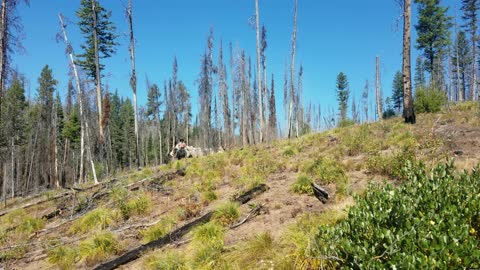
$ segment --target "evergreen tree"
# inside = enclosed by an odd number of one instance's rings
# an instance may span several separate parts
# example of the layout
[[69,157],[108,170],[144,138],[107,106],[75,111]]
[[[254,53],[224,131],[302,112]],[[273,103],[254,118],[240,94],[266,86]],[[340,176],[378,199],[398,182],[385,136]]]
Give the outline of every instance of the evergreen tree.
[[122,165],[123,168],[129,167],[130,169],[134,165],[135,157],[134,155],[135,151],[135,139],[134,116],[134,109],[131,100],[127,98],[127,99],[121,102],[122,104],[120,110],[121,129],[121,133],[123,138],[123,142],[119,145],[123,154]]
[[51,113],[53,106],[53,93],[55,92],[56,86],[58,82],[53,78],[52,71],[47,64],[42,70],[40,76],[38,80],[39,85],[38,92],[38,102],[41,107],[41,121],[45,123],[48,128],[51,122]]
[[425,69],[425,67],[423,59],[421,56],[418,56],[416,60],[415,69],[414,82],[415,80],[415,89],[417,89],[422,88],[426,86]]
[[384,120],[392,117],[395,116],[395,112],[392,106],[392,99],[391,101],[390,97],[387,97],[385,101],[386,106],[386,110],[384,111],[382,116]]
[[101,142],[103,139],[103,127],[102,123],[103,117],[102,94],[101,75],[104,65],[100,63],[100,59],[109,58],[115,51],[115,46],[118,44],[115,42],[116,36],[115,34],[116,28],[110,20],[111,13],[102,7],[97,0],[81,0],[81,5],[76,14],[79,19],[78,25],[85,39],[85,43],[81,45],[83,53],[78,55],[78,64],[84,68],[90,78],[94,79],[96,87],[96,94],[98,115],[99,135]]
[[269,119],[269,123],[270,139],[276,139],[277,137],[277,122],[276,111],[275,90],[274,76],[272,73],[271,84],[270,94],[269,103],[269,113],[270,111]]
[[467,40],[465,32],[459,31],[456,38],[455,42],[455,46],[453,46],[452,60],[454,68],[454,79],[460,82],[459,83],[460,89],[457,89],[458,100],[465,100],[466,91],[468,88],[469,83],[467,79],[469,76],[468,71],[473,61],[472,58],[471,49],[468,41]]
[[393,82],[392,91],[392,97],[393,107],[398,114],[402,109],[404,93],[403,78],[402,72],[398,71],[395,75]]
[[434,71],[435,57],[443,58],[446,48],[450,44],[449,31],[451,24],[450,19],[452,18],[447,15],[448,8],[440,6],[440,0],[415,0],[414,2],[418,4],[418,11],[419,15],[418,22],[415,26],[418,35],[417,40],[417,49],[421,49],[423,51],[423,55],[426,59],[425,68],[428,72],[432,73]]
[[478,38],[477,32],[478,28],[478,12],[480,8],[480,0],[462,0],[462,6],[461,8],[464,13],[462,17],[465,21],[464,29],[469,33],[471,38],[472,58],[472,80],[470,92],[470,99],[476,99],[478,95],[477,88],[477,57],[476,52],[477,46],[476,42]]
[[68,120],[66,121],[62,130],[62,136],[68,140],[74,147],[74,148],[78,148],[79,142],[80,144],[80,139],[81,125],[77,109],[72,109],[68,117]]
[[2,104],[1,117],[2,118],[1,125],[1,131],[3,134],[2,138],[9,139],[12,141],[2,142],[2,144],[6,144],[21,145],[24,141],[25,137],[26,125],[25,112],[28,105],[26,101],[24,87],[18,78],[14,78],[12,83],[10,87],[7,91]]
[[348,101],[350,92],[349,90],[347,76],[342,72],[340,72],[337,77],[336,85],[337,99],[338,103],[339,101],[340,118],[342,121],[347,119],[347,113]]
[[[79,19],[78,24],[86,42],[80,46],[84,53],[77,55],[78,59],[78,65],[82,66],[90,77],[96,80],[97,79],[95,59],[95,39],[97,39],[98,53],[98,58],[102,59],[107,58],[116,52],[115,48],[118,44],[116,42],[117,35],[115,34],[116,28],[110,20],[111,13],[101,6],[97,0],[80,0],[80,7],[77,11],[76,14]],[[100,63],[99,66],[100,71],[104,70],[104,65]],[[92,3],[95,5],[95,15],[93,12]],[[94,29],[94,16],[96,19],[96,26]],[[97,37],[93,35],[95,30]]]

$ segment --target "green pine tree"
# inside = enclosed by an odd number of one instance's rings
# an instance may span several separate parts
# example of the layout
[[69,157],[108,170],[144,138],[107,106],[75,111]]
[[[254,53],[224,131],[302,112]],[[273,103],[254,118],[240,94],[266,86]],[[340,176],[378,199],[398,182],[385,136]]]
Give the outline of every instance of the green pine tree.
[[[96,81],[95,51],[94,44],[93,9],[92,8],[92,0],[81,0],[80,5],[81,5],[76,14],[79,19],[78,24],[86,42],[80,46],[84,53],[77,55],[78,60],[78,64],[86,70],[88,75]],[[116,47],[118,44],[116,42],[117,35],[115,33],[117,28],[110,20],[111,13],[101,6],[97,0],[95,0],[95,9],[97,21],[97,25],[96,30],[97,34],[99,58],[102,59],[107,58],[116,52]],[[104,64],[99,65],[100,70],[104,70]]]
[[342,72],[340,72],[337,77],[336,85],[337,99],[338,103],[339,101],[339,106],[341,122],[347,119],[347,113],[348,101],[350,92],[349,90],[347,76]]
[[[459,100],[465,100],[466,96],[465,97],[466,90],[468,87],[469,68],[473,61],[471,51],[470,45],[467,39],[465,32],[459,31],[456,38],[455,43],[452,54],[453,78],[458,82],[459,88],[457,91],[457,95]],[[458,73],[457,70],[457,62],[458,64]]]
[[26,101],[24,87],[18,78],[14,78],[12,83],[10,87],[7,91],[2,103],[1,118],[2,118],[1,125],[1,131],[4,139],[11,139],[7,142],[2,142],[2,144],[11,144],[13,139],[13,145],[22,145],[25,139],[26,131],[26,121],[25,112],[27,108],[28,104]]
[[448,8],[442,7],[440,4],[440,0],[413,0],[418,6],[418,22],[415,26],[418,35],[417,40],[417,49],[423,50],[423,55],[426,59],[425,68],[430,74],[434,70],[435,58],[443,58],[445,52],[447,47],[450,43],[449,30],[451,26],[451,18],[447,14]]
[[47,128],[50,127],[52,116],[51,114],[53,106],[54,99],[53,98],[53,93],[55,92],[58,82],[54,78],[51,70],[48,65],[45,65],[41,72],[40,76],[38,79],[39,86],[38,91],[38,102],[41,107],[41,121],[45,124]]
[[78,111],[75,107],[71,111],[67,121],[65,121],[64,126],[62,130],[62,134],[63,138],[65,138],[69,140],[74,149],[78,148],[80,142],[81,130],[81,124]]
[[403,77],[402,72],[398,71],[395,75],[393,82],[392,91],[392,97],[391,99],[393,103],[393,107],[398,114],[401,110],[403,105],[404,92],[403,85]]
[[425,67],[423,59],[421,56],[418,56],[416,60],[415,71],[414,79],[415,85],[415,90],[422,88],[426,86]]

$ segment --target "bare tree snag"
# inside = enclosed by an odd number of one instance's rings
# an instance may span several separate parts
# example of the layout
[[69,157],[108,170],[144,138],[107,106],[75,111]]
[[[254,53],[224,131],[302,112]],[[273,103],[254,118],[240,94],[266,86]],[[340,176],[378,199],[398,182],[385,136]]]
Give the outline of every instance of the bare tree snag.
[[412,90],[411,77],[411,33],[411,0],[404,0],[404,12],[403,47],[403,64],[402,68],[403,74],[404,98],[404,109],[403,114],[406,123],[415,124],[416,120],[413,104]]
[[85,119],[83,111],[83,91],[80,84],[80,80],[77,68],[75,62],[73,54],[73,49],[70,44],[66,32],[62,14],[59,14],[59,19],[62,30],[64,41],[67,47],[67,53],[69,56],[70,62],[73,69],[75,78],[78,95],[80,116],[81,126],[81,136],[80,143],[81,141],[80,162],[79,183],[82,183],[84,179],[83,170],[84,166],[84,162],[85,140],[85,134],[87,138],[89,158],[91,165],[95,184],[98,184],[96,173],[90,149],[89,139],[88,132],[88,121]]
[[130,53],[131,63],[132,72],[130,80],[130,85],[132,89],[133,93],[134,111],[134,123],[136,142],[135,150],[136,156],[136,164],[138,169],[140,166],[139,142],[138,119],[137,105],[136,84],[136,79],[135,56],[135,42],[133,28],[133,9],[132,0],[129,0],[127,11],[128,20],[129,24],[130,38],[130,45],[129,49]]
[[290,98],[288,116],[288,138],[291,138],[292,134],[293,125],[292,121],[293,113],[293,104],[295,96],[294,82],[295,80],[294,72],[295,64],[295,56],[296,42],[297,20],[297,10],[298,0],[295,0],[294,9],[294,25],[292,35],[292,49],[291,56],[290,77]]
[[376,56],[376,108],[379,122],[380,121],[382,120],[382,100],[380,90],[380,82],[379,63],[379,58],[380,57]]
[[261,62],[260,55],[260,38],[259,17],[259,13],[258,0],[255,0],[255,6],[256,28],[256,43],[257,65],[257,79],[258,97],[259,101],[258,102],[259,106],[260,122],[260,137],[259,141],[261,144],[264,140],[264,134],[263,136],[264,128],[263,106],[262,81],[261,73],[260,60]]

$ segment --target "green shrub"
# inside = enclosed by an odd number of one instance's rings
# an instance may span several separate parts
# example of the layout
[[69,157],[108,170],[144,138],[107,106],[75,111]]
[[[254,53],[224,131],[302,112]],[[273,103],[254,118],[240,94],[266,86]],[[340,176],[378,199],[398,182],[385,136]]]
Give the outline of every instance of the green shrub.
[[306,194],[313,195],[313,191],[311,187],[312,182],[313,183],[311,179],[304,175],[302,175],[297,178],[297,180],[292,184],[292,188],[293,192],[301,194]]
[[316,180],[323,185],[333,183],[339,184],[348,182],[347,176],[341,164],[334,160],[328,157],[320,157],[322,158],[317,158],[307,163],[301,170],[304,174]]
[[48,252],[48,262],[56,266],[60,269],[65,270],[69,269],[73,269],[79,255],[77,249],[70,247],[62,246],[60,246],[53,249]]
[[80,252],[79,253],[82,259],[85,259],[86,263],[90,266],[102,261],[111,255],[116,253],[120,250],[118,241],[116,237],[110,232],[103,231],[94,234],[90,239],[85,240],[80,243],[79,248]]
[[370,185],[363,197],[357,199],[356,205],[349,209],[348,217],[333,227],[320,227],[312,251],[314,256],[331,258],[329,262],[335,264],[336,268],[393,269],[468,269],[480,267],[480,242],[476,235],[479,228],[478,219],[480,208],[480,165],[471,173],[463,172],[459,174],[454,168],[453,162],[439,165],[430,172],[426,171],[423,165],[415,166],[407,165],[404,169],[405,179],[398,188],[388,185],[378,186]]
[[214,220],[219,224],[225,226],[232,224],[235,220],[239,218],[240,213],[239,211],[239,207],[238,203],[232,202],[227,202],[218,206],[215,211],[213,215],[213,220]]
[[431,87],[426,88],[420,88],[415,91],[414,106],[417,113],[432,113],[439,112],[442,108],[447,102],[447,98],[445,92],[436,89]]
[[158,254],[154,254],[147,256],[145,260],[143,261],[143,265],[144,269],[149,270],[184,270],[188,269],[187,267],[186,260],[185,256],[181,253],[176,251],[168,251],[166,252],[162,252]]
[[414,140],[408,140],[401,150],[398,150],[388,155],[382,154],[378,152],[374,153],[367,158],[366,166],[368,170],[375,173],[379,173],[384,175],[393,177],[398,179],[403,176],[403,167],[408,163],[414,163],[416,159],[415,150],[415,144]]
[[172,230],[175,223],[174,219],[169,217],[168,217],[161,219],[159,222],[152,226],[142,231],[141,234],[143,235],[143,239],[145,243],[147,243],[158,239],[163,237]]
[[88,232],[92,230],[103,230],[114,224],[118,218],[118,213],[112,210],[102,207],[97,208],[88,213],[83,217],[74,222],[74,223],[70,229],[71,233],[83,233]]

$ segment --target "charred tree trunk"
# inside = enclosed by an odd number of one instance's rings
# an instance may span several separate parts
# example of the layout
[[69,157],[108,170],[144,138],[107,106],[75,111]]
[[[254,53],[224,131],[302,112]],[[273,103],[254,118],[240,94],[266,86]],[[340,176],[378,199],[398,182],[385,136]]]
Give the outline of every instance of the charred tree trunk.
[[404,0],[404,12],[403,47],[403,65],[402,69],[403,73],[404,99],[404,109],[403,114],[406,123],[415,124],[416,120],[413,103],[412,91],[411,76],[411,32],[411,0]]

